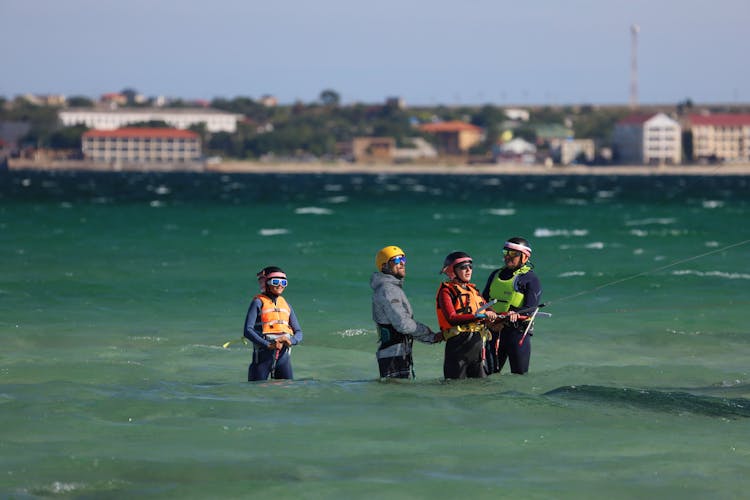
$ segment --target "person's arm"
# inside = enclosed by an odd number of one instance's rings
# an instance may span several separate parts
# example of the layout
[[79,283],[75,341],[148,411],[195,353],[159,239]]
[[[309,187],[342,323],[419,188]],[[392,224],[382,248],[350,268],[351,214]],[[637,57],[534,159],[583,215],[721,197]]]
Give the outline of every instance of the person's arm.
[[435,335],[427,325],[414,321],[411,311],[410,305],[404,293],[400,288],[394,287],[388,287],[384,292],[385,301],[387,305],[384,309],[389,323],[400,333],[413,336],[417,340],[424,342],[433,343]]
[[537,275],[533,271],[525,274],[519,284],[519,289],[524,295],[523,309],[532,309],[537,307],[541,303],[542,289],[540,281]]
[[303,341],[303,332],[293,309],[289,304],[290,311],[290,315],[289,324],[293,332],[291,339],[291,345],[296,345]]
[[276,344],[266,340],[261,331],[256,330],[256,324],[262,305],[260,300],[256,298],[251,303],[249,307],[245,322],[243,335],[255,344],[262,347],[269,348],[273,348],[270,346]]

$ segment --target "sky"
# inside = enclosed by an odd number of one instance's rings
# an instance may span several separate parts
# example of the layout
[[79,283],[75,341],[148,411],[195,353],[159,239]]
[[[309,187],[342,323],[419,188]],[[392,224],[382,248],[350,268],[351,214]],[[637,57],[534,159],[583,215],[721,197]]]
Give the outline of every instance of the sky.
[[131,88],[147,96],[195,99],[274,96],[283,104],[318,101],[322,90],[337,91],[342,103],[379,103],[390,97],[402,97],[408,105],[511,105],[626,104],[630,101],[632,49],[631,26],[637,23],[637,98],[641,104],[675,104],[689,99],[697,104],[750,102],[750,0],[557,0],[517,1],[495,0],[295,0],[0,0],[0,96],[10,98],[27,93],[94,97]]

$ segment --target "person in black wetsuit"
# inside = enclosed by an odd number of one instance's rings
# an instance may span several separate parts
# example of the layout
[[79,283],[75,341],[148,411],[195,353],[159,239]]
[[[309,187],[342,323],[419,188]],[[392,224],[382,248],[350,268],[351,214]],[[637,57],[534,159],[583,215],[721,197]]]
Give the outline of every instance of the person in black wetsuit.
[[[540,305],[542,290],[540,280],[534,272],[530,259],[532,252],[529,242],[522,237],[513,237],[505,242],[503,250],[504,267],[491,272],[482,293],[485,300],[498,300],[492,309],[500,315],[500,319],[491,324],[492,337],[488,354],[488,363],[491,374],[500,372],[507,360],[510,364],[511,372],[515,374],[523,374],[528,372],[531,353],[531,336],[533,332],[533,324],[524,337],[532,311]],[[523,311],[528,313],[519,315],[516,311]]]

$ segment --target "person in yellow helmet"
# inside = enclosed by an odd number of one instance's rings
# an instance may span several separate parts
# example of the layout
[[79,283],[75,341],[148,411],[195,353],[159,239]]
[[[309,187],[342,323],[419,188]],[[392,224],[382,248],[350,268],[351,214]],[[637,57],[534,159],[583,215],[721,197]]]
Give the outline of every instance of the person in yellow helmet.
[[442,339],[426,325],[414,320],[412,308],[403,289],[403,284],[406,274],[406,259],[405,252],[397,246],[391,245],[383,248],[376,254],[375,263],[377,271],[371,276],[370,285],[373,291],[372,302],[372,314],[379,336],[379,346],[376,354],[381,378],[414,378],[412,347],[414,339],[426,343],[436,343]]

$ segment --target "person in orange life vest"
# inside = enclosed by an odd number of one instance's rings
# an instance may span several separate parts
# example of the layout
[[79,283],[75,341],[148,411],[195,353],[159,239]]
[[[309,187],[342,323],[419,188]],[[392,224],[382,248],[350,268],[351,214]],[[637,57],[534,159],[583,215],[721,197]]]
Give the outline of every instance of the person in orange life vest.
[[255,296],[250,305],[245,319],[244,334],[253,344],[253,358],[248,370],[248,381],[266,380],[270,377],[276,379],[293,379],[293,373],[290,358],[291,346],[296,345],[302,341],[303,333],[294,311],[282,295],[288,283],[286,274],[278,267],[270,266],[260,271],[257,275],[261,293]]
[[463,252],[453,252],[445,258],[441,272],[447,275],[449,280],[441,283],[436,296],[436,311],[442,335],[446,342],[443,371],[446,379],[482,378],[487,376],[485,364],[485,343],[489,336],[489,332],[483,322],[494,321],[497,317],[496,313],[490,309],[478,311],[486,303],[473,283],[470,282],[473,271],[473,263],[471,257]]
[[[521,319],[516,311],[531,311],[539,306],[542,294],[542,287],[539,279],[533,270],[533,264],[529,261],[532,251],[528,241],[520,237],[513,237],[505,242],[503,250],[504,267],[491,272],[481,295],[487,300],[497,299],[498,301],[492,308],[499,313],[509,313],[506,317],[493,323],[490,328],[493,333],[488,358],[491,373],[499,373],[507,360],[510,364],[511,372],[515,374],[525,374],[529,368],[531,349],[531,336],[533,332],[533,325],[529,326],[528,320]],[[528,326],[528,334],[524,336]]]

